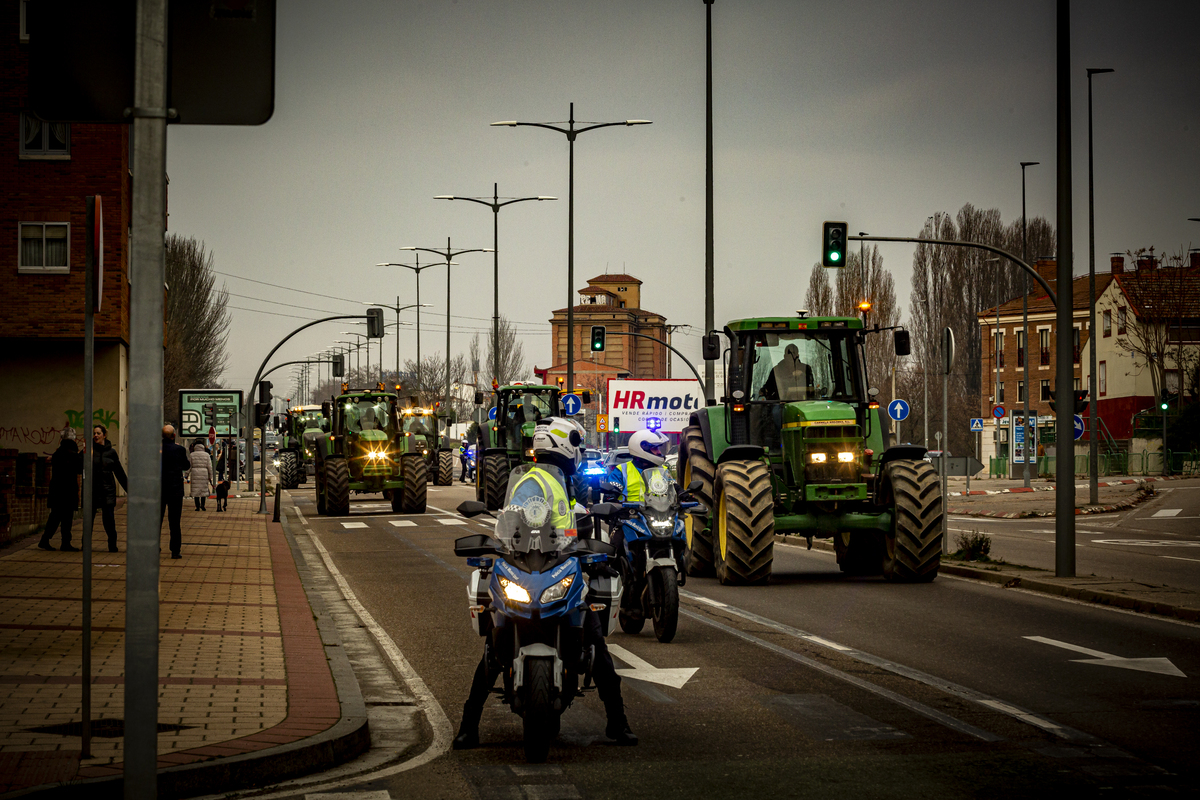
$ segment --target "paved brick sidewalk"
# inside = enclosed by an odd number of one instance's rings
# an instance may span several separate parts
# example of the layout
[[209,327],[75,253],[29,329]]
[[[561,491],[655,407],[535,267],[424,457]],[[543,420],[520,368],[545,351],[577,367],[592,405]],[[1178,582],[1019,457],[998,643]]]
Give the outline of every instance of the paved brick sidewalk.
[[[183,559],[171,560],[163,526],[160,574],[159,769],[259,751],[302,740],[331,728],[341,719],[341,705],[311,609],[281,527],[256,514],[258,498],[230,499],[228,511],[194,511],[186,499],[183,515]],[[125,513],[117,511],[119,553],[109,554],[99,518],[93,536],[92,758],[80,761],[82,588],[82,554],[38,550],[35,539],[0,558],[0,597],[7,612],[0,617],[0,793],[42,784],[122,774],[122,748],[125,568]],[[78,519],[74,531],[77,546],[81,533]],[[76,723],[74,732],[55,727]]]

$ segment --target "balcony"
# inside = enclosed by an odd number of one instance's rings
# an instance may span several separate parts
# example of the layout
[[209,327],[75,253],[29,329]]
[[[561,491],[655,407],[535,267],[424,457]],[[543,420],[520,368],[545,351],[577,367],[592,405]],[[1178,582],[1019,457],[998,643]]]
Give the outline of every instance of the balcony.
[[1048,366],[1050,363],[1050,352],[1049,348],[1042,348],[1040,354],[1040,358],[1039,362],[1041,366]]

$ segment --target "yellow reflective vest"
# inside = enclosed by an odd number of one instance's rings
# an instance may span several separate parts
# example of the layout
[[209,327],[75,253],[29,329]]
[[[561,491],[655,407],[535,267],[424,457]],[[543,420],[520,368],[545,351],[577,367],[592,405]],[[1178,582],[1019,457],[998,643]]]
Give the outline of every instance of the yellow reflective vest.
[[625,489],[625,502],[639,502],[644,500],[645,494],[645,482],[640,472],[631,460],[617,465],[616,469],[622,476]]
[[565,490],[561,483],[552,475],[534,466],[517,484],[511,493],[515,496],[522,485],[529,481],[536,483],[541,491],[541,495],[551,507],[551,522],[557,530],[569,529],[574,527],[574,518],[571,512],[571,506]]

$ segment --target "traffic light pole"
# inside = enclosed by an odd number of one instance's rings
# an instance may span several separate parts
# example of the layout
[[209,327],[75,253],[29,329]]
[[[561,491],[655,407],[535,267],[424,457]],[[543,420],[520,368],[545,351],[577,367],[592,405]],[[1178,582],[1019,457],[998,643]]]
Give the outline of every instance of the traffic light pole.
[[648,335],[630,332],[624,332],[612,331],[605,334],[607,335],[630,336],[647,339],[657,343],[667,348],[679,356],[690,369],[700,385],[702,393],[705,389],[705,383],[695,366],[679,351],[672,346],[661,340]]
[[[264,359],[257,372],[246,399],[246,427],[244,439],[247,452],[247,491],[254,491],[254,480],[255,474],[253,454],[253,432],[256,420],[253,410],[256,389],[263,376],[268,362],[283,344],[300,332],[315,325],[331,321],[351,319],[358,320],[366,320],[369,315],[337,315],[314,320],[298,327],[278,342],[271,350]],[[266,513],[265,482],[265,461],[264,464],[264,480],[262,481],[259,513]]]

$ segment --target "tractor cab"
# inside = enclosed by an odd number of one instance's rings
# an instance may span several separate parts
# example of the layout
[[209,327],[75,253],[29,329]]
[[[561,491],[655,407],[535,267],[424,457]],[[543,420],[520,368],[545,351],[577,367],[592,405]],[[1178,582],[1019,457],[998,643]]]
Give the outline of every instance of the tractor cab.
[[397,400],[394,394],[382,392],[362,392],[342,395],[334,402],[331,428],[343,437],[341,452],[345,455],[351,476],[356,479],[371,476],[386,476],[399,471],[393,463],[399,451],[396,441],[399,428],[397,416]]
[[424,456],[428,456],[432,450],[436,450],[437,436],[436,418],[432,409],[416,406],[401,409],[400,416],[402,433],[405,439],[405,451],[419,453]]

